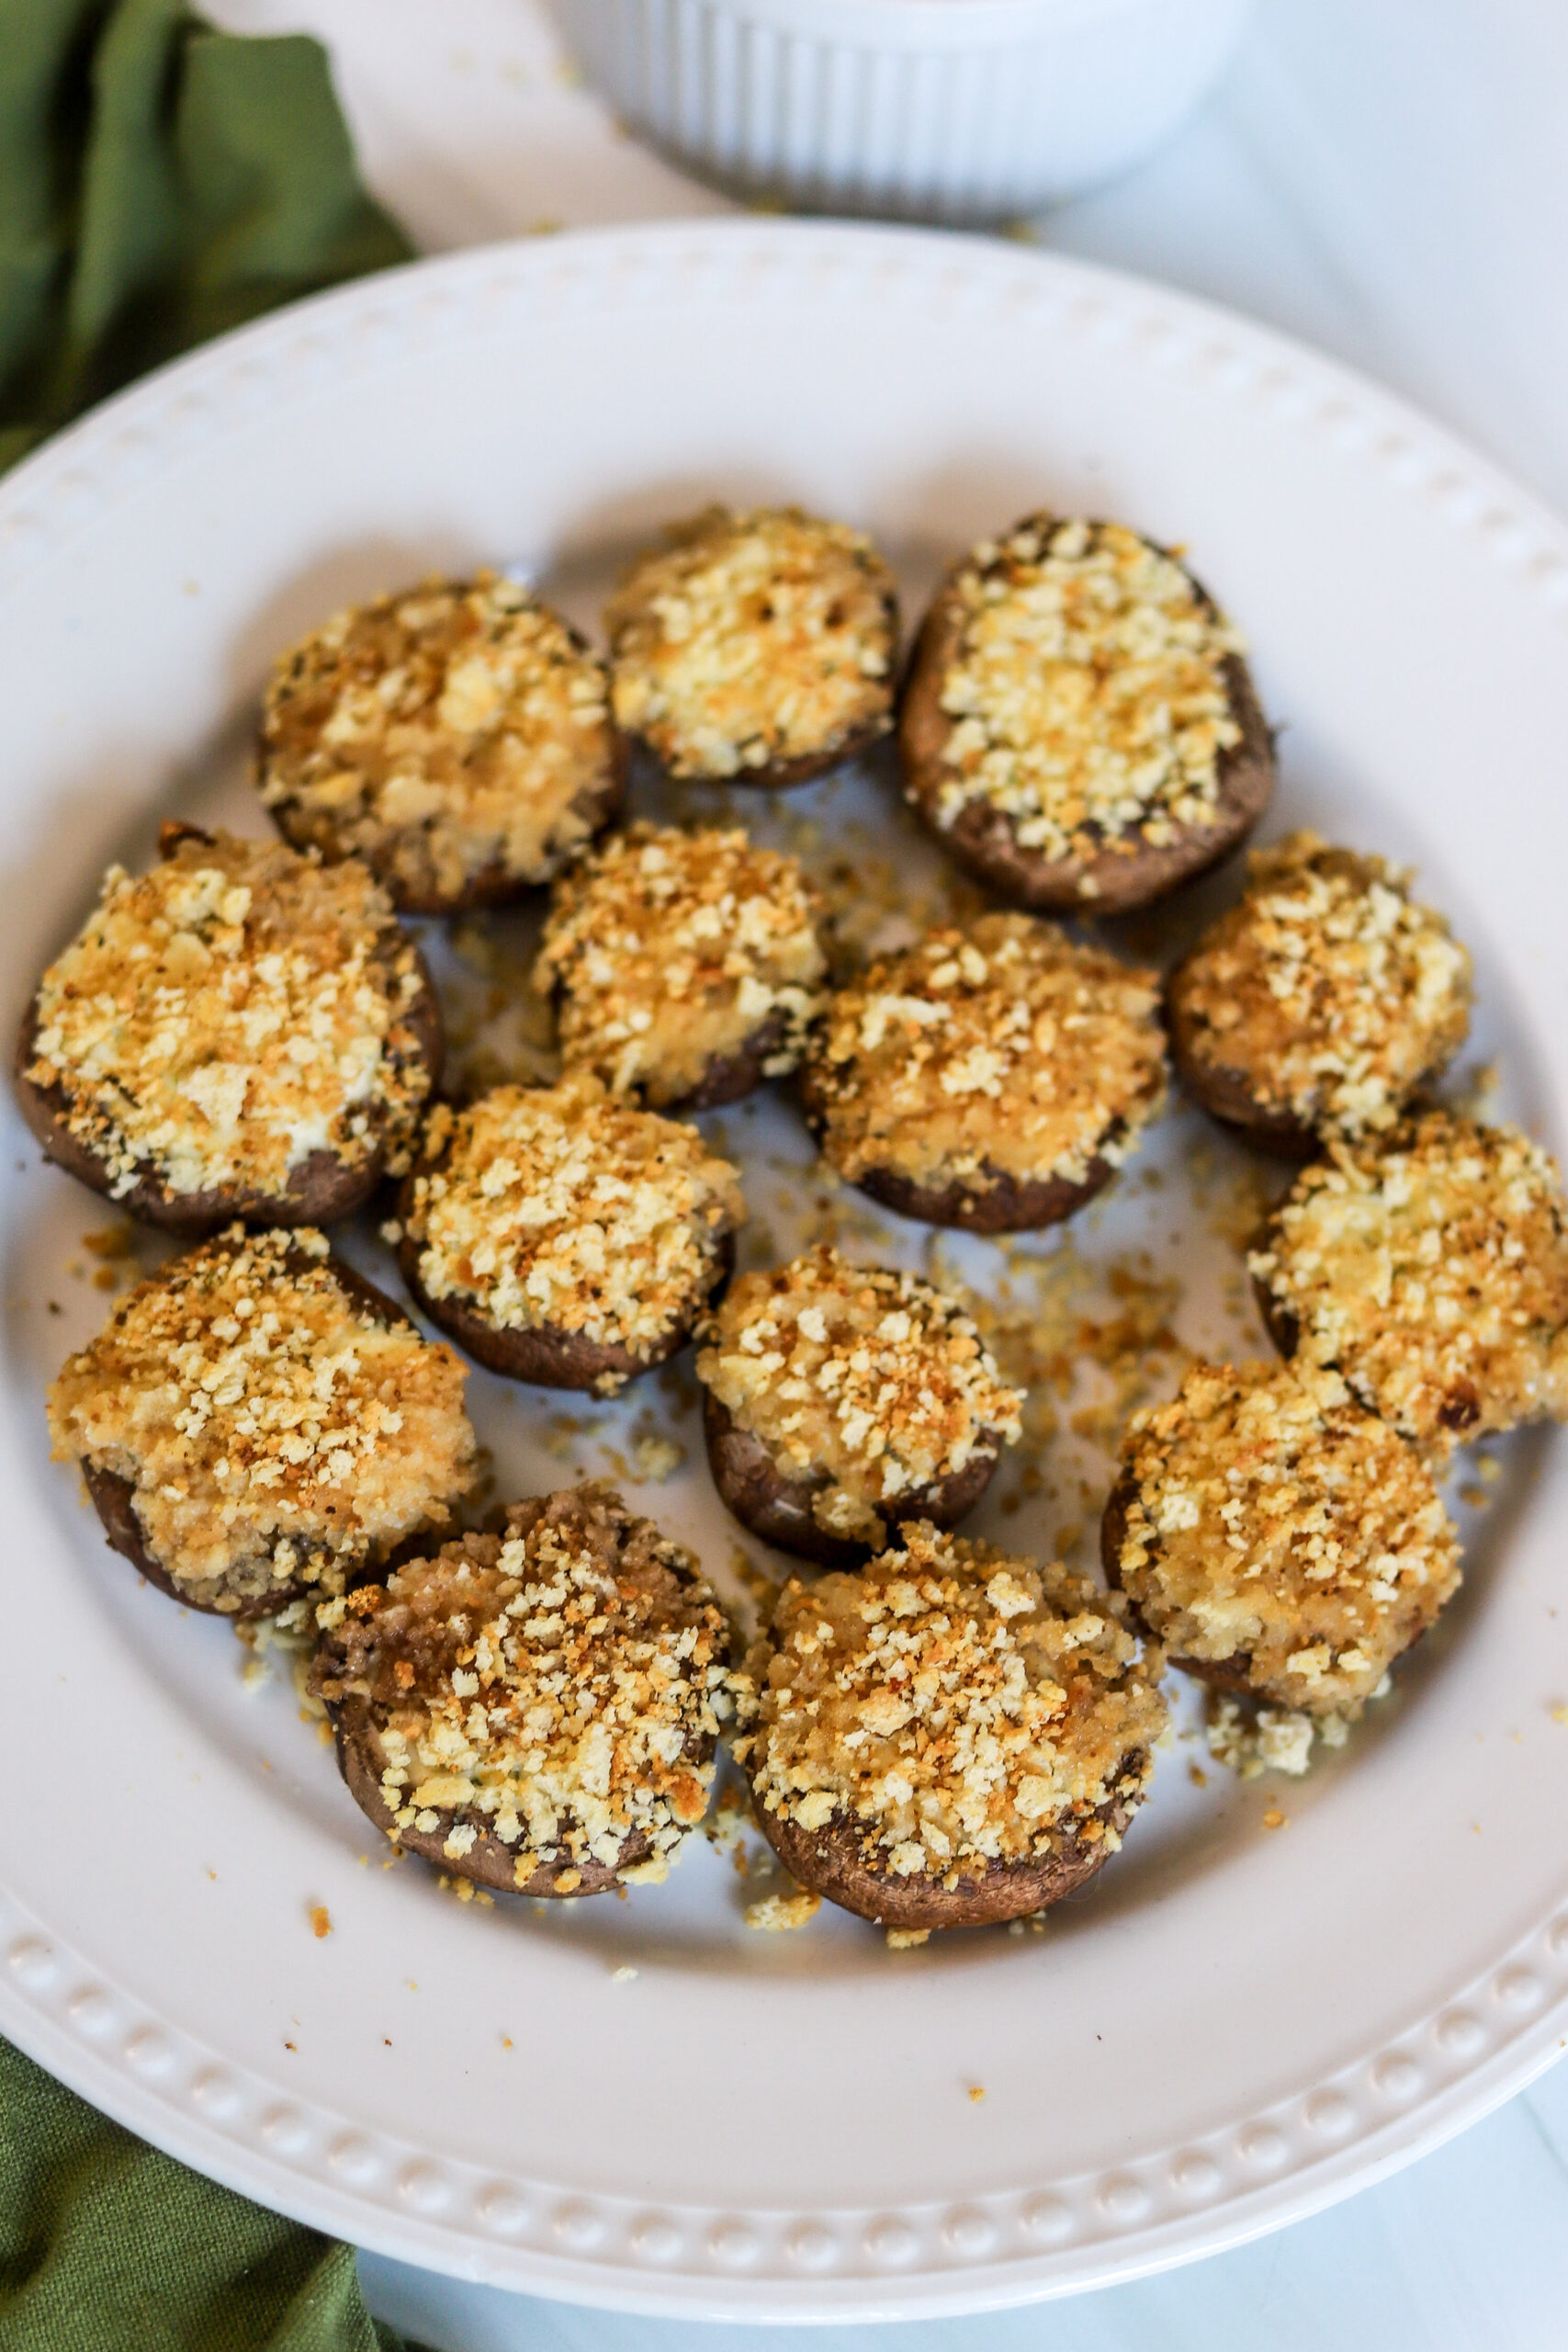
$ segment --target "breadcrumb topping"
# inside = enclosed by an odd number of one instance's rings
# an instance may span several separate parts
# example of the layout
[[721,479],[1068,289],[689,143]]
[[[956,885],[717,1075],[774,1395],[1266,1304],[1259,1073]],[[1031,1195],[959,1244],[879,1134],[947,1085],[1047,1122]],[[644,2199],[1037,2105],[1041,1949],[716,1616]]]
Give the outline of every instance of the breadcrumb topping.
[[521,885],[547,881],[596,829],[619,776],[606,672],[558,615],[520,584],[481,571],[471,582],[430,579],[415,589],[340,612],[279,660],[265,694],[258,780],[262,797],[293,841],[316,844],[327,856],[361,855],[400,901],[457,899],[482,876]]
[[979,544],[944,592],[955,621],[955,642],[941,684],[941,707],[953,722],[941,753],[945,772],[933,814],[947,828],[969,804],[982,801],[1008,816],[1020,844],[1052,860],[1095,856],[1107,843],[1166,845],[1183,829],[1214,822],[1223,754],[1243,740],[1232,706],[1225,662],[1245,651],[1244,640],[1219,616],[1180,563],[1122,526],[1035,516],[1020,525],[1000,543]]
[[854,1267],[826,1242],[775,1272],[748,1274],[734,1283],[705,1326],[696,1373],[739,1428],[759,1437],[785,1479],[824,1478],[812,1500],[813,1517],[831,1533],[879,1544],[886,1538],[884,1513],[896,1513],[900,1500],[963,1472],[977,1455],[989,1459],[1020,1436],[1021,1396],[1005,1385],[974,1323],[958,1303],[913,1273]]
[[592,1863],[631,1878],[661,1878],[706,1809],[719,1726],[732,1710],[728,1623],[690,1554],[631,1514],[610,1488],[590,1485],[509,1507],[502,1534],[469,1534],[351,1597],[317,1657],[316,1683],[331,1703],[355,1694],[367,1700],[378,1745],[380,1791],[396,1832],[445,1830],[443,1855],[459,1868],[482,1837],[501,1842],[520,1888],[542,1870],[580,1871]]
[[59,1090],[66,1127],[110,1171],[110,1197],[121,1198],[150,1176],[176,1195],[234,1188],[276,1197],[314,1152],[400,1172],[431,1074],[407,1017],[425,985],[415,950],[400,933],[383,892],[357,862],[327,868],[283,845],[223,835],[181,838],[172,855],[140,878],[110,867],[95,914],[42,978],[36,1001],[37,1029],[26,1077],[41,1089]]
[[413,1178],[403,1228],[419,1248],[419,1279],[432,1298],[464,1298],[501,1329],[548,1328],[647,1355],[691,1319],[716,1280],[721,1243],[746,1216],[736,1170],[705,1148],[698,1130],[612,1099],[596,1078],[580,1071],[551,1088],[499,1087],[459,1112],[439,1104],[426,1124],[423,1165]]
[[476,1474],[475,1440],[462,1403],[466,1369],[451,1348],[426,1340],[408,1320],[387,1320],[331,1257],[325,1236],[308,1228],[248,1235],[239,1227],[164,1267],[121,1298],[102,1333],[67,1362],[47,1395],[55,1458],[78,1460],[128,1481],[146,1552],[197,1603],[229,1610],[272,1592],[282,1605],[302,1586],[329,1596],[412,1532],[446,1524]]
[[765,1041],[764,1075],[784,1075],[800,1061],[807,1024],[818,1010],[827,961],[819,934],[824,910],[795,857],[752,846],[744,832],[653,827],[642,822],[606,842],[558,882],[536,968],[536,986],[558,989],[560,1047],[566,1064],[593,1069],[615,1092],[641,1092],[655,1106],[677,1102],[698,1088],[713,1064]]
[[1460,1583],[1459,1542],[1426,1464],[1414,1448],[1357,1403],[1337,1373],[1308,1364],[1194,1365],[1172,1402],[1134,1415],[1123,1443],[1122,1474],[1132,1486],[1116,1566],[1122,1585],[1156,1636],[1179,1656],[1208,1663],[1235,1662],[1258,1694],[1312,1715],[1358,1713],[1395,1657],[1429,1625]]
[[1333,847],[1306,831],[1251,856],[1247,893],[1210,931],[1171,980],[1172,1014],[1190,1030],[1193,1058],[1239,1073],[1260,1105],[1323,1133],[1351,1136],[1393,1125],[1412,1091],[1445,1064],[1468,1033],[1472,961],[1440,916],[1409,899],[1409,875],[1376,859]]
[[1121,1837],[1099,1811],[1138,1803],[1151,1772],[1150,1750],[1166,1724],[1157,1645],[1141,1646],[1125,1626],[1126,1603],[1057,1564],[1043,1566],[916,1523],[903,1530],[903,1543],[857,1572],[786,1584],[758,1667],[756,1699],[742,1702],[750,1723],[736,1750],[746,1758],[759,1804],[811,1832],[844,1819],[859,1826],[865,1860],[895,1874],[948,1881],[976,1865],[1049,1855],[1066,1834],[1114,1851]]
[[893,577],[868,537],[844,525],[817,520],[794,508],[738,514],[716,505],[674,529],[669,548],[640,558],[605,609],[605,625],[612,650],[615,714],[622,728],[648,741],[671,774],[682,778],[730,778],[795,762],[820,759],[888,729],[897,626]]
[[823,1125],[822,1150],[845,1178],[887,1168],[920,1182],[958,1182],[979,1192],[1006,1177],[1083,1182],[1097,1159],[1121,1164],[1139,1130],[1163,1106],[1165,1064],[1156,975],[1071,942],[1055,926],[1021,914],[990,914],[964,928],[941,927],[908,951],[880,960],[831,999],[827,1021],[811,1051],[811,1080]]
[[1568,1418],[1568,1233],[1561,1179],[1552,1159],[1520,1131],[1434,1111],[1387,1140],[1336,1148],[1332,1158],[1303,1171],[1272,1221],[1266,1246],[1249,1257],[1250,1271],[1298,1329],[1297,1352],[1306,1362],[1335,1366],[1360,1399],[1408,1437],[1425,1442],[1500,1430],[1534,1417]]

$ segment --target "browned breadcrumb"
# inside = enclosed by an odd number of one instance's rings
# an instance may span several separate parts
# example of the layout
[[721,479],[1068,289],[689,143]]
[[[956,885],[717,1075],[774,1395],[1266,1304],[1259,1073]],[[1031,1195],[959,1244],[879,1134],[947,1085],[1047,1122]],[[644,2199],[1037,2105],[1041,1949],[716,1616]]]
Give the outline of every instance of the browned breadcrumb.
[[412,1532],[445,1523],[475,1475],[475,1442],[462,1402],[466,1369],[451,1348],[425,1340],[411,1322],[386,1322],[343,1283],[324,1236],[308,1229],[246,1235],[239,1227],[162,1268],[122,1298],[98,1338],[67,1362],[47,1396],[55,1458],[74,1458],[129,1480],[146,1551],[192,1600],[232,1610],[243,1600],[302,1583],[329,1595]]
[[38,1087],[60,1091],[67,1127],[111,1172],[111,1198],[125,1194],[149,1174],[175,1194],[241,1186],[276,1196],[313,1152],[352,1164],[383,1158],[394,1173],[405,1164],[409,1136],[431,1080],[406,1018],[423,985],[415,950],[400,934],[385,895],[357,862],[327,868],[283,845],[221,835],[181,839],[173,854],[139,879],[111,867],[93,917],[45,974],[37,997],[38,1029],[26,1075]]
[[891,721],[897,627],[893,576],[867,537],[845,526],[815,519],[794,508],[738,514],[716,505],[672,530],[669,548],[640,558],[605,609],[605,627],[612,651],[614,708],[620,726],[648,742],[672,775],[725,779],[787,763],[820,758],[886,729]]
[[607,673],[558,616],[521,584],[481,571],[470,582],[431,578],[418,588],[340,612],[280,659],[265,694],[259,778],[261,796],[294,841],[314,842],[327,856],[360,855],[400,899],[458,898],[481,878],[521,884],[546,882],[590,836],[617,778]]
[[564,1866],[557,1888],[592,1863],[631,1879],[661,1878],[706,1808],[718,1727],[731,1709],[728,1623],[689,1554],[630,1514],[608,1487],[587,1486],[509,1507],[503,1534],[469,1534],[347,1598],[320,1651],[317,1679],[331,1703],[354,1694],[367,1699],[379,1751],[380,1792],[397,1829],[444,1830],[443,1854],[459,1866],[481,1838],[496,1839],[511,1857],[519,1887],[543,1867]]
[[775,1933],[795,1931],[808,1925],[819,1910],[822,1899],[818,1893],[793,1887],[788,1893],[773,1893],[756,1899],[746,1906],[743,1916],[745,1926],[754,1930]]
[[897,1875],[946,1877],[961,1866],[1046,1853],[1066,1829],[1115,1849],[1117,1832],[1093,1816],[1108,1802],[1140,1798],[1151,1770],[1149,1750],[1166,1724],[1157,1647],[1141,1648],[1125,1625],[1126,1603],[1058,1565],[1040,1566],[916,1523],[903,1529],[903,1544],[856,1572],[785,1584],[769,1636],[751,1664],[757,1696],[742,1702],[749,1724],[738,1745],[762,1807],[813,1831],[841,1816],[861,1826],[866,1860]]
[[887,1531],[880,1513],[896,1510],[899,1498],[963,1472],[977,1453],[991,1456],[1020,1435],[1021,1398],[1006,1385],[961,1305],[913,1273],[855,1267],[825,1243],[780,1270],[740,1277],[705,1324],[696,1373],[738,1425],[762,1440],[782,1476],[795,1480],[826,1474],[812,1501],[813,1516],[829,1532],[880,1544]]
[[1020,844],[1055,860],[1095,855],[1106,846],[1167,845],[1179,829],[1214,821],[1221,754],[1241,742],[1224,667],[1245,646],[1172,558],[1125,526],[1041,516],[1026,519],[1001,542],[978,545],[947,591],[960,618],[956,644],[941,685],[941,707],[953,723],[942,751],[945,775],[934,814],[947,827],[967,805],[982,801],[1009,817]]
[[419,1279],[431,1297],[471,1300],[489,1321],[503,1329],[549,1328],[647,1353],[693,1315],[715,1284],[721,1241],[744,1221],[745,1211],[734,1167],[707,1151],[698,1130],[613,1099],[592,1073],[577,1071],[552,1088],[500,1087],[459,1112],[439,1104],[429,1118],[405,1220],[406,1235],[419,1245]]
[[309,1914],[313,1935],[318,1939],[323,1939],[333,1933],[333,1925],[327,1905],[318,1905],[310,1907]]
[[966,928],[940,928],[907,952],[882,959],[830,1000],[827,1021],[811,1047],[811,1082],[821,1106],[823,1153],[851,1181],[886,1169],[922,1182],[957,1182],[982,1192],[999,1178],[1085,1180],[1097,1159],[1120,1164],[1137,1133],[1163,1103],[1165,1066],[1156,978],[1100,951],[1073,944],[1056,927],[1023,914],[987,914]]
[[1174,1654],[1207,1663],[1233,1662],[1258,1694],[1312,1715],[1358,1713],[1394,1658],[1430,1624],[1460,1582],[1458,1539],[1425,1464],[1414,1449],[1356,1402],[1337,1374],[1308,1365],[1192,1366],[1173,1402],[1134,1415],[1123,1448],[1123,1470],[1131,1487],[1117,1566],[1121,1582],[1151,1628]]
[[560,1047],[567,1066],[592,1069],[615,1092],[640,1091],[656,1107],[695,1091],[713,1064],[764,1040],[766,1075],[783,1075],[800,1059],[807,1026],[818,1009],[826,960],[819,932],[821,907],[795,858],[752,846],[740,831],[660,829],[640,823],[607,842],[558,882],[537,965],[538,986],[558,990]]
[[1336,1368],[1359,1397],[1407,1436],[1426,1443],[1498,1430],[1539,1416],[1568,1417],[1568,1236],[1561,1180],[1551,1158],[1516,1127],[1494,1127],[1434,1111],[1386,1140],[1337,1148],[1331,1158],[1303,1171],[1249,1264],[1255,1277],[1295,1327],[1300,1357]]
[[1247,892],[1206,934],[1171,980],[1172,1015],[1191,1028],[1193,1058],[1237,1074],[1260,1106],[1323,1133],[1353,1136],[1391,1126],[1414,1089],[1446,1064],[1468,1034],[1472,960],[1439,915],[1410,900],[1408,875],[1379,859],[1332,847],[1308,831],[1251,855]]

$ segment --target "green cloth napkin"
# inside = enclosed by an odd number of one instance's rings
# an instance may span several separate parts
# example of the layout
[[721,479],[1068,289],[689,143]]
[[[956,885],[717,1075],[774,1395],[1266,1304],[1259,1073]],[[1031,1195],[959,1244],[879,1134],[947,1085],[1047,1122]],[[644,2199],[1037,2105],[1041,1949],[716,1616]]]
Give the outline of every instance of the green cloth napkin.
[[305,36],[251,40],[211,30],[177,0],[0,0],[0,470],[85,407],[147,368],[286,300],[410,257],[402,232],[364,192],[321,45]]
[[[211,31],[176,0],[0,0],[0,470],[85,407],[149,368],[288,299],[410,257],[402,232],[364,193],[321,46],[306,37],[248,40]],[[208,2182],[134,2139],[0,2041],[0,2352],[403,2352],[399,2337],[372,2322],[360,2295],[352,2251]]]
[[0,2040],[0,2345],[6,2352],[416,2352],[390,2329],[372,2321],[362,2301],[352,2251],[204,2179],[131,2136]]

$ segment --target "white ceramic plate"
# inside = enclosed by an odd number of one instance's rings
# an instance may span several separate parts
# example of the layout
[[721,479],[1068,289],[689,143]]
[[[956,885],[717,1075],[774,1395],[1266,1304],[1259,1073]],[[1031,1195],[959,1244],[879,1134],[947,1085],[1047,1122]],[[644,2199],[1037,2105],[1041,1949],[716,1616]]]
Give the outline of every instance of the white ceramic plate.
[[[6,1113],[0,1589],[13,1791],[0,1814],[0,2028],[107,2110],[200,2168],[326,2229],[431,2266],[570,2297],[708,2315],[908,2314],[1043,2295],[1189,2257],[1322,2205],[1452,2132],[1545,2064],[1568,2030],[1566,1476],[1555,1440],[1500,1447],[1499,1498],[1472,1530],[1467,1589],[1381,1717],[1303,1784],[1190,1779],[1197,1746],[1176,1745],[1122,1857],[1042,1935],[971,1934],[904,1954],[837,1916],[790,1937],[749,1932],[731,1860],[702,1845],[666,1887],[591,1905],[459,1907],[417,1863],[386,1870],[286,1681],[246,1692],[233,1634],[139,1586],[47,1456],[41,1386],[106,1302],[73,1267],[104,1208],[50,1170]],[[1286,726],[1280,817],[1413,859],[1478,953],[1483,1052],[1502,1057],[1509,1107],[1560,1142],[1568,1088],[1562,770],[1568,540],[1487,466],[1380,393],[1280,340],[1172,294],[1007,247],[903,232],[743,222],[569,237],[432,263],[311,304],[175,367],[63,436],[0,488],[0,820],[6,1018],[81,914],[108,857],[144,855],[164,808],[238,811],[245,735],[268,657],[340,600],[449,562],[518,561],[588,613],[615,556],[640,533],[705,497],[796,497],[881,533],[918,594],[942,557],[1034,503],[1111,513],[1177,541],[1251,633],[1265,704]],[[1091,1266],[1144,1242],[1186,1280],[1177,1325],[1193,1345],[1258,1345],[1213,1208],[1235,1168],[1185,1113],[1149,1148],[1164,1186],[1131,1174],[1077,1239]],[[558,1482],[633,1442],[637,1396],[568,1430],[554,1401],[475,1377],[475,1407],[509,1487]],[[813,1196],[799,1127],[782,1104],[726,1121],[778,1244]],[[859,865],[902,840],[874,775],[806,803]],[[733,1536],[696,1466],[638,1496],[727,1574]],[[1095,1499],[1043,1491],[981,1525],[1038,1549]],[[994,1289],[1005,1261],[976,1242],[964,1271]],[[1104,1475],[1063,1443],[1054,1482]]]

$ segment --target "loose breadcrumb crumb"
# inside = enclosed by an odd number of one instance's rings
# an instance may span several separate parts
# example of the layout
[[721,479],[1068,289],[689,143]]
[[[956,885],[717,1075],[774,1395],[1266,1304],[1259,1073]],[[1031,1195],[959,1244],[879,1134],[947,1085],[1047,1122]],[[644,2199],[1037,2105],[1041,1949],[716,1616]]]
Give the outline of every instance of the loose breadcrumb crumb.
[[323,1905],[310,1906],[309,1914],[313,1936],[320,1940],[327,1938],[333,1930],[328,1908]]
[[807,1890],[796,1889],[788,1894],[771,1894],[750,1904],[743,1914],[745,1925],[750,1928],[765,1932],[787,1932],[805,1928],[817,1914],[821,1905],[821,1895]]

